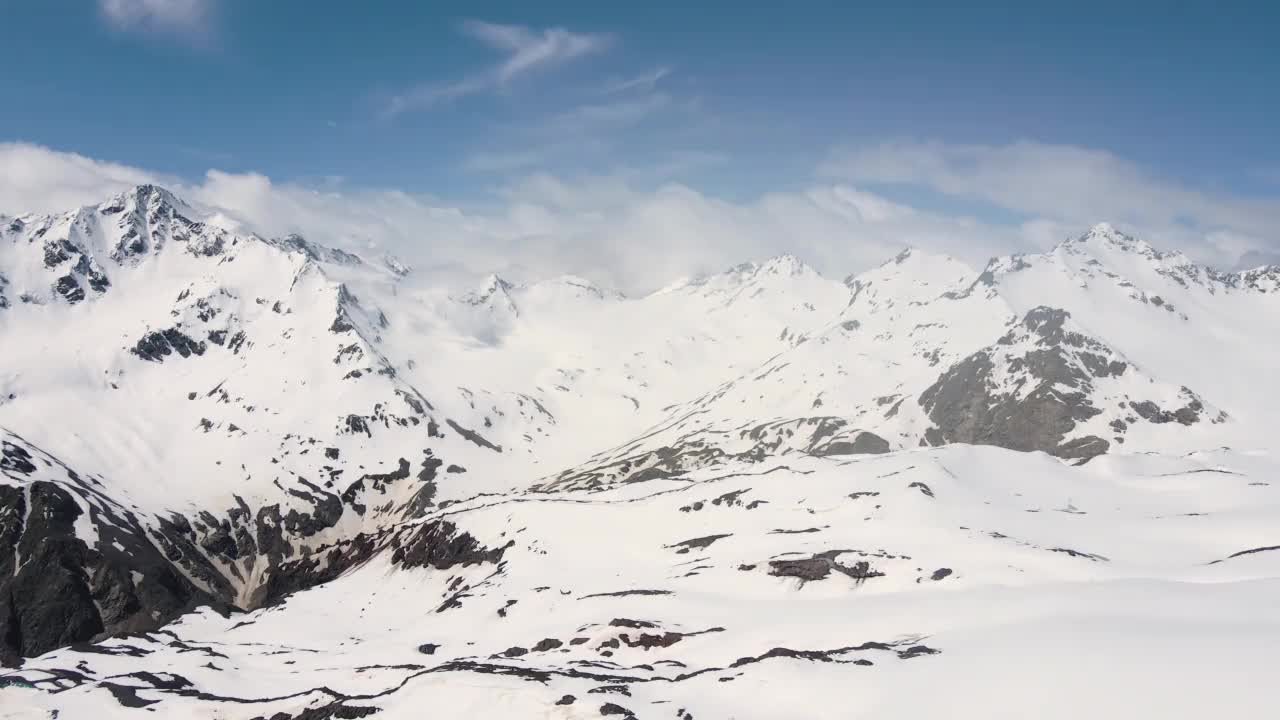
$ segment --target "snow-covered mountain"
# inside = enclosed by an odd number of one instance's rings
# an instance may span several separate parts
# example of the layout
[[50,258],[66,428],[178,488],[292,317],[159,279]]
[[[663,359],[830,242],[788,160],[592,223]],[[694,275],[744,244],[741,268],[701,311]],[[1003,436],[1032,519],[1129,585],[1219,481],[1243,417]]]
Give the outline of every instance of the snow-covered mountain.
[[[1275,422],[1280,421],[1280,266],[1223,274],[1102,225],[1043,254],[996,258],[981,270],[915,249],[840,283],[785,255],[628,298],[573,276],[520,284],[493,275],[473,289],[423,287],[402,262],[249,233],[154,186],[141,186],[100,204],[50,216],[0,217],[0,657],[16,669],[0,677],[0,712],[133,715],[240,718],[413,717],[417,707],[447,708],[446,717],[826,717],[837,714],[915,717],[939,707],[907,689],[957,673],[1017,671],[1025,643],[1069,644],[1059,617],[1069,610],[1120,649],[1111,661],[1076,670],[1079,683],[1114,676],[1119,658],[1161,659],[1147,641],[1173,627],[1240,650],[1203,696],[1244,685],[1242,664],[1280,636],[1276,572]],[[1248,634],[1212,625],[1204,608],[1256,623]],[[1020,606],[1008,624],[993,628],[992,602]],[[1170,713],[1201,708],[1190,680]],[[1062,717],[1106,707],[1081,695]]]

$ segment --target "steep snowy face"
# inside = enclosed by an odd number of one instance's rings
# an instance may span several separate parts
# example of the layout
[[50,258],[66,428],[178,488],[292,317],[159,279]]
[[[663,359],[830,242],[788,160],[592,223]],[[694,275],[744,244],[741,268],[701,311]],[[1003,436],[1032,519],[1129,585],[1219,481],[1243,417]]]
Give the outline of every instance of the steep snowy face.
[[[195,211],[158,189],[141,187],[101,205],[54,217],[30,218],[2,244],[5,274],[17,300],[0,318],[0,341],[7,353],[0,371],[0,424],[52,458],[102,477],[98,490],[130,513],[129,522],[121,524],[85,505],[79,541],[95,552],[126,529],[140,548],[167,537],[164,553],[208,597],[244,607],[260,604],[289,584],[289,562],[314,547],[340,542],[415,515],[436,502],[437,476],[458,475],[503,451],[461,419],[436,412],[428,398],[399,374],[380,346],[391,320],[370,298],[399,282],[405,269],[314,245],[297,236],[269,240],[227,232],[195,219]],[[132,613],[110,618],[100,599],[103,593],[126,598],[102,583],[110,573],[146,572],[144,555],[105,553],[103,572],[80,578],[72,598],[100,598],[81,611],[110,633],[137,627]],[[20,608],[37,627],[57,613],[31,596]],[[56,545],[58,562],[85,565],[73,543]],[[15,527],[13,543],[38,543],[40,531],[28,524]],[[100,276],[104,281],[86,293],[62,292],[73,281]],[[154,627],[174,604],[143,604]],[[21,518],[31,506],[18,495],[6,509]],[[71,477],[61,492],[70,498],[85,492]]]
[[[385,314],[365,305],[341,283],[327,276],[326,265],[360,263],[354,256],[319,250],[296,236],[276,241],[233,235],[189,219],[190,210],[161,190],[144,186],[95,208],[33,221],[21,236],[8,239],[4,250],[28,271],[18,272],[20,304],[8,309],[1,328],[11,353],[1,381],[11,397],[1,409],[4,423],[79,463],[114,469],[144,499],[153,498],[169,506],[214,500],[229,502],[235,492],[266,498],[275,475],[281,456],[300,451],[285,436],[309,438],[334,434],[341,427],[352,433],[375,413],[375,402],[400,390],[389,371],[382,386],[363,394],[351,380],[386,369],[374,342]],[[80,274],[104,280],[91,293],[62,293]],[[417,415],[402,402],[382,412]],[[321,470],[308,459],[306,476]]]

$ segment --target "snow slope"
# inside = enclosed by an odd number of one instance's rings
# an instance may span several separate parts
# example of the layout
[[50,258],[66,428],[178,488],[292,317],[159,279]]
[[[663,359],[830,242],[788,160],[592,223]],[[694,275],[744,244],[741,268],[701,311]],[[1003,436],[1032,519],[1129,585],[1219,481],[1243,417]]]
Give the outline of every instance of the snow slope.
[[394,552],[394,538],[363,567],[249,615],[196,612],[156,632],[48,653],[7,676],[34,687],[5,690],[5,700],[77,716],[132,717],[154,707],[180,717],[351,717],[381,707],[377,717],[415,717],[427,706],[440,717],[676,717],[680,718],[915,717],[926,711],[949,717],[1201,717],[1211,709],[1240,713],[1269,706],[1272,647],[1280,638],[1279,551],[1247,552],[1273,542],[1278,499],[1274,460],[1226,450],[1175,457],[1125,456],[1073,468],[1043,454],[958,445],[875,456],[781,460],[723,466],[603,491],[476,498],[424,516],[409,528],[463,527],[491,556],[456,540],[427,567]]
[[[956,716],[948,696],[974,706],[973,716],[1196,715],[1227,691],[1245,708],[1260,697],[1249,685],[1275,632],[1275,434],[1280,387],[1269,367],[1280,352],[1280,267],[1222,274],[1101,225],[1045,254],[995,258],[981,271],[915,249],[840,283],[785,255],[629,299],[574,276],[519,283],[492,276],[473,289],[423,287],[402,263],[317,246],[300,237],[262,238],[150,185],[100,203],[54,216],[4,217],[0,232],[0,659],[19,668],[0,680],[0,716],[73,716],[308,717],[409,716],[424,703],[458,717],[699,717]],[[1175,627],[1201,650],[1239,648],[1231,657],[1171,667],[1166,636]],[[994,703],[976,688],[995,673],[1018,677],[1023,690]],[[1152,677],[1179,691],[1151,698]],[[1125,670],[1138,662],[1160,665],[1155,675]]]

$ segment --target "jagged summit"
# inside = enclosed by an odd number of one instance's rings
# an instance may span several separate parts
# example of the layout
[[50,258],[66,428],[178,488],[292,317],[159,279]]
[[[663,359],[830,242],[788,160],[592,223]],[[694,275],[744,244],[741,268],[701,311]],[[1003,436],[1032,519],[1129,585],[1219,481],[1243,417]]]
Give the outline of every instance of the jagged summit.
[[131,204],[138,208],[167,206],[183,210],[193,210],[192,206],[165,187],[148,183],[143,183],[135,186],[115,196],[109,201],[98,206],[100,208],[105,206],[108,210],[112,207]]
[[470,305],[495,307],[500,306],[514,310],[515,306],[514,299],[510,296],[516,286],[496,274],[490,274],[483,279],[476,289],[462,296],[462,301]]

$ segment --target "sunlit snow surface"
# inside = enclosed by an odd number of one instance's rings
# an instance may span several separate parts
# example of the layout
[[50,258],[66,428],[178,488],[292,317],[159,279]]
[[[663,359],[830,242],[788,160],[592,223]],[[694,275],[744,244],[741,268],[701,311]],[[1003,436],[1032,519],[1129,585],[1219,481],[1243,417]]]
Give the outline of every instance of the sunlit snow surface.
[[[145,188],[65,215],[0,221],[0,438],[7,446],[0,486],[29,500],[37,482],[65,488],[80,510],[71,538],[99,550],[121,531],[138,543],[158,542],[162,522],[179,514],[193,520],[189,552],[222,576],[227,603],[254,608],[281,564],[208,542],[228,516],[250,537],[265,521],[233,510],[275,505],[309,520],[332,501],[326,521],[287,527],[275,544],[324,569],[333,548],[362,538],[368,558],[336,578],[251,612],[200,610],[146,633],[53,650],[0,673],[0,718],[356,718],[1182,718],[1267,716],[1280,649],[1280,375],[1280,268],[1221,275],[1101,225],[1045,254],[994,259],[983,271],[913,250],[842,284],[784,256],[626,299],[574,276],[517,285],[493,276],[471,291],[418,286],[406,268],[284,239],[232,234],[158,188]],[[934,395],[973,389],[971,412],[1049,392],[1091,409],[1044,445],[1106,441],[1106,453],[1081,460],[939,439]],[[397,561],[401,540],[446,521],[484,551],[432,564]],[[32,550],[4,535],[17,573]],[[167,329],[171,352],[148,358]],[[32,524],[0,513],[0,530]],[[960,370],[989,365],[977,382]],[[132,587],[156,580],[129,570]],[[1027,369],[1044,356],[1051,375]]]
[[[90,649],[55,651],[6,676],[37,686],[3,690],[5,713],[21,707],[60,709],[63,717],[136,717],[153,709],[167,717],[252,718],[319,707],[377,707],[381,717],[596,717],[609,702],[643,717],[752,718],[807,717],[1204,717],[1211,713],[1247,713],[1269,707],[1280,632],[1280,550],[1238,554],[1275,542],[1280,496],[1273,459],[1223,450],[1181,457],[1113,456],[1076,469],[1046,456],[968,445],[855,459],[797,457],[693,473],[677,481],[651,481],[602,492],[482,497],[440,512],[494,548],[512,541],[500,564],[436,571],[395,569],[381,560],[271,608],[224,618],[206,610],[143,636],[110,640]],[[791,561],[827,553],[834,561],[824,578],[779,577]]]

